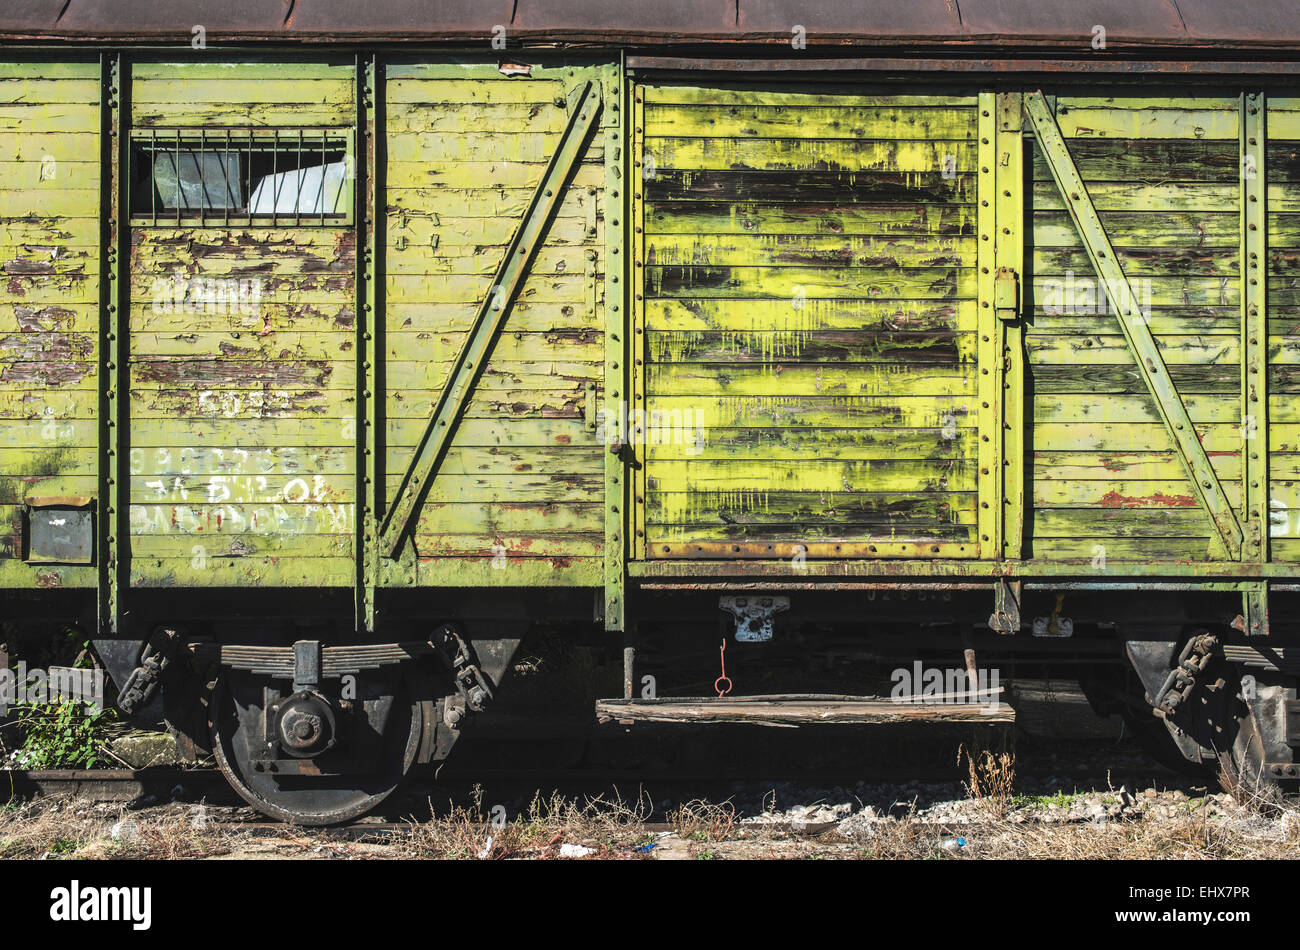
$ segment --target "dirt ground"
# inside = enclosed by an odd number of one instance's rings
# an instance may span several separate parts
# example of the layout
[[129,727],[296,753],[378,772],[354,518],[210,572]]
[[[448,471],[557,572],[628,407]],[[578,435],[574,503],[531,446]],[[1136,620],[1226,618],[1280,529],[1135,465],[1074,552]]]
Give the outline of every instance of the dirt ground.
[[539,793],[520,807],[494,808],[473,791],[466,801],[443,808],[414,805],[406,820],[366,819],[344,830],[292,828],[267,822],[247,808],[181,800],[131,803],[49,799],[0,807],[0,857],[43,860],[113,858],[168,859],[480,859],[668,860],[937,858],[958,860],[988,858],[1293,858],[1300,855],[1300,801],[1269,794],[1229,793],[1179,784],[1157,788],[1069,787],[1053,779],[1025,782],[1019,792],[987,782],[973,795],[970,782],[815,788],[792,783],[736,785],[729,795],[711,795],[708,801],[658,798],[645,789],[580,796]]

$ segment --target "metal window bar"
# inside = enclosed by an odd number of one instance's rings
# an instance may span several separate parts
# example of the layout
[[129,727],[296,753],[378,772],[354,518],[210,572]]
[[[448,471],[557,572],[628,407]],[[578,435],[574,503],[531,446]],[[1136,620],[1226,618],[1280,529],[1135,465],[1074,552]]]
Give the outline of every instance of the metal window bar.
[[280,190],[282,185],[279,176],[278,164],[279,152],[279,130],[273,130],[274,142],[272,154],[272,178],[273,186],[272,207],[271,211],[273,228],[277,223]]
[[[219,221],[228,227],[232,222],[252,224],[269,217],[271,227],[281,224],[281,218],[292,218],[294,226],[313,225],[328,226],[332,218],[347,220],[350,212],[338,210],[347,189],[346,170],[339,175],[334,194],[329,196],[326,181],[331,152],[341,155],[345,170],[350,147],[347,129],[218,129],[149,128],[132,135],[138,143],[134,159],[142,163],[151,180],[149,208],[133,213],[136,223],[160,224],[159,212],[175,211],[174,225],[215,226]],[[318,158],[318,165],[312,167],[320,176],[314,196],[307,189],[307,170],[303,163]],[[269,197],[272,208],[254,213],[253,187],[269,178],[270,182],[256,205],[262,208]],[[183,187],[182,166],[188,157],[195,176],[191,188]],[[255,181],[255,163],[270,159],[271,172]],[[161,198],[174,187],[174,209],[160,208]],[[217,188],[223,188],[221,215],[207,203],[216,200]],[[279,211],[280,201],[294,196],[295,207],[283,214]],[[319,202],[317,213],[301,211],[304,201]],[[294,167],[282,170],[281,159],[292,155]],[[158,165],[159,156],[170,158],[170,168]],[[230,167],[232,158],[244,169]],[[213,165],[220,165],[219,183]]]
[[[346,184],[348,177],[348,171],[350,167],[355,167],[355,165],[349,165],[349,156],[346,143],[342,143],[344,147],[343,158],[344,167],[343,172],[340,176],[334,199],[333,207],[338,208],[345,192]],[[322,175],[322,192],[324,188],[324,178]],[[324,205],[322,200],[322,214]]]
[[199,132],[200,136],[199,143],[199,150],[191,153],[196,172],[196,178],[199,183],[200,192],[199,199],[200,226],[206,225],[209,200],[209,185],[204,176],[202,160],[206,151],[206,130],[201,128]]
[[245,185],[243,194],[249,196],[246,200],[246,209],[251,217],[252,175],[253,133],[252,129],[248,129],[246,133],[247,137],[247,152],[244,163],[245,175]]
[[295,218],[295,226],[299,226],[301,223],[300,217],[301,213],[301,196],[303,181],[302,150],[303,142],[303,134],[302,129],[298,130],[297,145],[297,168],[295,172],[296,180],[296,189],[298,196],[294,206]]
[[[230,199],[236,196],[230,187],[229,178],[229,159],[231,138],[228,134],[223,141],[223,156],[222,160],[223,172],[226,181],[227,197],[223,200],[224,208],[223,226],[229,227],[230,211],[231,206],[234,202]],[[235,176],[238,180],[238,171]]]
[[320,137],[320,166],[322,170],[318,200],[320,201],[320,222],[323,226],[325,222],[324,192],[325,178],[324,170],[326,163],[325,135],[322,133]]
[[180,184],[180,134],[178,130],[174,132],[175,140],[175,151],[174,170],[176,177],[177,188],[176,209],[176,224],[179,228],[182,218],[182,206]]

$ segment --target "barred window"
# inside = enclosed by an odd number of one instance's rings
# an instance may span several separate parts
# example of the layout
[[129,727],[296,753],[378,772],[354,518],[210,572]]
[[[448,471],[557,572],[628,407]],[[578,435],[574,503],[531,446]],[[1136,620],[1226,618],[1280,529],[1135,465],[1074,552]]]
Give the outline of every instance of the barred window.
[[336,225],[350,221],[353,201],[354,166],[349,133],[335,129],[174,129],[150,128],[131,132],[132,177],[130,202],[133,225],[220,225],[225,224]]

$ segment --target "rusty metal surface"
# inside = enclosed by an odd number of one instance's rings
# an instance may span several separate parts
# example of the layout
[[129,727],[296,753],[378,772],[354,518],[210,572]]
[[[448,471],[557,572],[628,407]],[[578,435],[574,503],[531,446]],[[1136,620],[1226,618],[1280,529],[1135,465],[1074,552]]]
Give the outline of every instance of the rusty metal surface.
[[740,0],[735,30],[740,36],[754,38],[773,36],[788,40],[795,25],[804,26],[812,47],[820,37],[874,41],[923,38],[946,40],[967,36],[954,0],[913,0],[889,3],[824,2],[811,4],[793,3],[788,0]]
[[210,43],[245,40],[326,41],[342,39],[488,43],[496,26],[503,26],[513,41],[654,44],[689,42],[788,44],[797,25],[807,30],[808,52],[827,46],[960,46],[993,48],[1050,47],[1076,51],[1081,59],[1106,54],[1092,48],[1094,26],[1105,26],[1108,52],[1149,46],[1290,49],[1300,43],[1300,0],[1068,0],[904,0],[867,4],[843,0],[669,0],[633,7],[594,0],[393,0],[361,5],[340,0],[233,0],[222,4],[193,0],[8,0],[0,9],[0,38],[11,40],[49,37],[134,41],[189,40],[195,24],[203,25]]
[[934,57],[886,57],[776,58],[738,57],[733,55],[703,56],[631,55],[626,60],[628,69],[691,73],[705,71],[719,73],[749,71],[789,74],[839,72],[865,72],[894,74],[942,70],[967,74],[992,73],[1027,75],[1068,73],[1120,77],[1156,74],[1196,76],[1293,75],[1300,73],[1300,62],[1258,58],[1237,61],[1198,59],[1075,59],[1064,57],[1048,58]]

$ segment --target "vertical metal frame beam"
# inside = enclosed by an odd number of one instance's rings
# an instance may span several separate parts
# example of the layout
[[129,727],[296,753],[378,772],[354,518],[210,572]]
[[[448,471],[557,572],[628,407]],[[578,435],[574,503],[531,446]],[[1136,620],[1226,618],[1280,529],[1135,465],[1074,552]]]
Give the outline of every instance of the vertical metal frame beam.
[[[1266,95],[1261,91],[1244,91],[1240,101],[1241,258],[1242,306],[1241,310],[1243,507],[1244,521],[1243,559],[1262,564],[1270,559],[1269,538],[1270,496],[1267,277],[1268,273],[1266,127]],[[1263,581],[1243,591],[1244,632],[1249,636],[1268,636],[1269,630],[1268,582]]]
[[1022,94],[1018,92],[997,93],[997,111],[994,180],[996,191],[995,221],[996,225],[995,248],[996,277],[995,300],[1001,369],[1002,414],[1001,481],[1001,558],[1021,559],[1025,509],[1025,360],[1023,340],[1024,208],[1024,142],[1022,132]]
[[978,94],[977,201],[977,332],[978,464],[978,513],[979,549],[982,560],[1000,558],[1003,542],[1003,480],[1001,474],[1003,455],[1003,331],[995,311],[997,268],[997,179],[998,139],[997,94],[991,91]]
[[1025,107],[1047,163],[1094,270],[1111,303],[1139,373],[1172,440],[1200,504],[1212,522],[1218,544],[1230,560],[1241,558],[1243,534],[1232,506],[1201,443],[1137,302],[1136,296],[1116,256],[1055,119],[1040,90],[1025,95]]
[[621,52],[619,61],[605,68],[602,84],[606,98],[603,134],[605,157],[604,221],[605,325],[603,426],[597,428],[605,437],[601,448],[604,461],[604,622],[606,631],[623,631],[625,622],[625,552],[626,470],[621,456],[609,449],[618,439],[618,427],[626,401],[626,381],[627,319],[627,223],[625,187],[623,177],[625,98],[626,94],[624,65]]
[[628,522],[630,559],[641,560],[646,557],[646,505],[647,489],[644,427],[648,408],[646,396],[646,356],[648,352],[645,309],[645,187],[648,179],[645,152],[645,94],[643,85],[632,83],[632,131],[629,137],[633,179],[629,184],[629,207],[633,229],[632,251],[633,257],[632,278],[633,305],[631,338],[627,349],[632,398],[627,405],[626,436],[630,444],[632,505]]
[[1269,558],[1269,452],[1267,274],[1267,241],[1266,98],[1262,92],[1245,92],[1240,103],[1241,261],[1242,404],[1244,529],[1243,560],[1266,562]]
[[357,388],[354,427],[356,454],[355,508],[356,622],[359,632],[372,633],[376,627],[376,593],[379,583],[377,528],[380,471],[378,464],[380,405],[383,390],[380,374],[384,292],[382,261],[385,237],[383,187],[382,65],[377,54],[358,55],[356,65],[356,119],[353,193],[357,251],[355,344]]
[[1267,580],[1243,585],[1242,631],[1249,637],[1269,636],[1269,584]]
[[435,474],[499,333],[530,270],[531,264],[562,201],[572,176],[581,161],[589,139],[603,112],[601,83],[588,81],[579,88],[572,102],[569,121],[496,272],[491,287],[480,306],[465,343],[452,368],[411,463],[382,522],[378,537],[382,553],[393,559],[399,555],[403,539],[418,516],[421,501]]
[[127,379],[127,338],[129,311],[130,230],[129,225],[130,114],[129,63],[121,53],[104,53],[100,60],[101,85],[100,248],[98,400],[99,404],[97,538],[97,607],[99,636],[123,637],[126,614],[124,601],[129,587],[129,496],[124,479],[128,452]]

